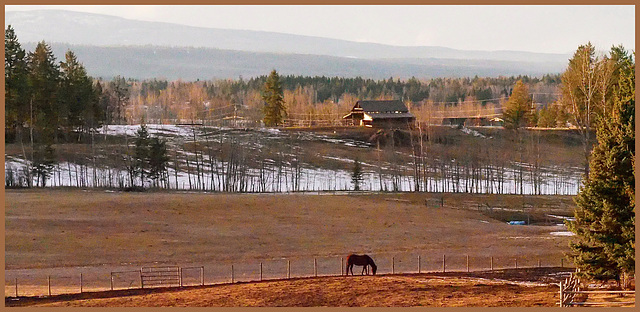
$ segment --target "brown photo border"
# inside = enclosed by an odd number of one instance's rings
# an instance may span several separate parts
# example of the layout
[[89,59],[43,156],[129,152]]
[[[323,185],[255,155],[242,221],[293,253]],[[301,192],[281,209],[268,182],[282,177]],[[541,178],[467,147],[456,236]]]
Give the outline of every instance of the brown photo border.
[[[38,0],[3,0],[2,13],[2,19],[4,23],[5,5],[634,5],[635,14],[637,17],[640,7],[635,0],[612,0],[608,1],[598,0],[563,0],[559,1],[547,0],[453,0],[399,0],[395,1],[385,0],[261,0],[216,0],[212,1],[196,0],[173,1],[163,0],[135,0],[131,1],[121,0],[87,0],[83,1],[77,0],[48,1]],[[260,311],[304,310],[321,309],[325,311],[342,311],[345,307],[301,308],[303,307],[283,308],[259,307]],[[3,184],[1,197],[3,201],[2,212],[2,222],[1,226],[3,234],[2,246],[3,245],[1,262],[4,268],[5,260],[5,239],[4,235],[5,231],[5,190]],[[412,307],[408,308],[354,308],[359,310],[376,311],[397,311],[409,309],[440,309],[432,307]],[[110,311],[124,311],[134,309],[138,311],[151,311],[155,308],[109,308]],[[445,309],[472,311],[487,311],[487,308],[445,308]],[[238,308],[206,308],[209,309],[238,311]],[[26,307],[21,309],[41,311],[43,308],[31,307]],[[3,138],[5,133],[4,119],[3,117],[1,131]],[[523,310],[532,308],[521,308],[516,307],[507,309]],[[0,91],[4,103],[5,90]],[[4,105],[0,109],[4,116],[5,110]],[[639,185],[636,172],[636,190]],[[612,311],[625,308],[607,308]],[[636,130],[640,123],[636,117]],[[541,309],[545,310],[555,308],[533,308],[537,310]],[[5,170],[3,165],[1,172],[4,177]],[[4,269],[1,274],[3,281],[5,276]],[[640,145],[636,139],[636,151]],[[1,150],[4,155],[5,149],[4,143]],[[635,47],[626,47],[635,51]],[[4,75],[1,79],[4,85]],[[636,224],[636,239],[638,234]],[[84,309],[95,309],[93,308],[80,308]],[[197,308],[185,308],[192,310]],[[250,309],[245,307],[239,309]],[[636,23],[635,28],[639,29]],[[497,308],[488,308],[492,310]]]

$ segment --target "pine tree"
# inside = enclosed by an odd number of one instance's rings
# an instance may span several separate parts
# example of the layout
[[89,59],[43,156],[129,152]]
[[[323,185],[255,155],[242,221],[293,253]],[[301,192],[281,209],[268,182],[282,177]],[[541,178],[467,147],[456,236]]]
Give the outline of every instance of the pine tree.
[[98,120],[95,118],[103,115],[99,110],[97,97],[93,85],[92,79],[88,76],[84,67],[77,59],[74,53],[70,50],[65,53],[65,62],[60,63],[61,72],[60,99],[64,126],[69,127],[71,131],[77,129],[85,131],[98,126]]
[[149,178],[153,180],[155,186],[158,186],[158,180],[161,180],[166,170],[169,159],[168,155],[165,141],[156,137],[151,137],[149,144]]
[[505,106],[503,114],[504,124],[505,128],[512,129],[518,129],[527,126],[528,122],[531,117],[532,101],[531,96],[530,98],[528,87],[519,79],[514,87],[511,95]]
[[635,108],[635,63],[629,58],[621,65],[627,69],[621,70],[614,92],[613,106],[610,115],[599,118],[596,135],[597,143],[592,152],[590,164],[590,174],[576,198],[577,208],[575,214],[576,220],[568,224],[570,230],[577,235],[578,241],[569,245],[574,253],[570,256],[583,275],[599,280],[615,280],[619,282],[621,277],[635,273]]
[[269,127],[281,125],[286,115],[286,109],[284,105],[284,98],[282,85],[280,81],[280,78],[276,70],[273,70],[267,78],[264,87],[262,97],[265,103],[263,108],[264,118],[264,124]]
[[145,179],[149,172],[149,153],[150,155],[149,147],[150,137],[146,125],[142,123],[136,134],[135,143],[135,148],[133,162],[133,169],[134,177],[140,176],[141,182],[141,187],[144,188]]
[[[29,105],[27,97],[28,88],[27,79],[27,70],[25,50],[21,47],[14,30],[10,24],[5,31],[5,128],[15,130],[16,137],[16,141],[21,139],[19,134],[24,122],[28,120],[29,112]],[[5,133],[5,137],[10,133]]]
[[113,99],[109,104],[108,111],[108,118],[107,122],[111,123],[115,122],[117,124],[124,124],[126,121],[123,115],[124,109],[127,104],[129,100],[129,91],[130,87],[125,78],[120,76],[118,76],[113,78],[113,80],[109,84],[110,89],[112,93]]
[[48,144],[56,139],[57,130],[60,124],[59,118],[60,114],[58,103],[58,95],[60,76],[59,66],[56,64],[55,59],[50,47],[43,41],[36,46],[35,51],[28,54],[28,81],[30,89],[30,120],[31,126],[41,133],[39,140]]
[[352,173],[352,181],[354,188],[355,192],[360,190],[360,184],[361,184],[363,180],[363,176],[362,169],[360,161],[356,158],[354,161],[354,165]]
[[33,155],[33,163],[31,168],[31,172],[36,178],[36,187],[38,184],[42,187],[45,187],[47,178],[51,175],[54,165],[56,161],[55,151],[51,144],[37,144],[35,148]]

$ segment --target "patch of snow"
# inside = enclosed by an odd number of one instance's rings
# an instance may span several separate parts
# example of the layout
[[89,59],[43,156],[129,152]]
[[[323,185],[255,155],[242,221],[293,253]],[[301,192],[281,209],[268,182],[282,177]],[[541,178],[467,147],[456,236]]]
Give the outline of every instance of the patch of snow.
[[524,281],[512,281],[501,279],[492,279],[473,277],[461,277],[461,279],[469,280],[474,281],[493,282],[494,283],[502,283],[514,285],[518,285],[528,287],[548,286],[550,284],[546,283],[539,283]]
[[[488,137],[475,130],[468,128],[464,127],[460,130],[463,132],[467,134],[469,134],[475,136],[475,137],[488,138]],[[489,138],[491,138],[490,136]]]
[[576,235],[572,232],[568,231],[557,231],[556,232],[552,232],[548,233],[551,235],[558,236],[572,236]]
[[547,214],[547,216],[554,218],[566,220],[571,221],[575,221],[575,217],[570,217],[562,216]]

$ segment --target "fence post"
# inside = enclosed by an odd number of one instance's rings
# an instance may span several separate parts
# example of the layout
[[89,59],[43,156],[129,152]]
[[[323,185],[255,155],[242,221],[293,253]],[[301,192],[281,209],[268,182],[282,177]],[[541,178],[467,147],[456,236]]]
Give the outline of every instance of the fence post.
[[419,254],[418,257],[418,273],[421,273],[421,258]]
[[490,270],[493,271],[493,257],[490,257]]
[[84,274],[80,273],[80,293],[83,293],[83,275]]
[[114,288],[113,283],[113,272],[111,272],[110,282],[111,288],[112,292]]
[[201,285],[204,286],[204,266],[201,266]]
[[392,257],[392,274],[395,274],[395,257]]
[[318,259],[314,258],[314,276],[317,277],[317,260]]
[[446,257],[447,256],[443,255],[442,268],[443,273],[446,272]]
[[565,259],[561,258],[561,267],[563,268],[564,267],[563,262],[563,260]]
[[182,268],[179,267],[178,269],[179,271],[179,283],[180,287],[183,287],[183,272]]
[[340,275],[345,275],[344,272],[344,259],[345,258],[341,257],[341,271]]
[[140,273],[140,278],[141,286],[142,290],[144,287],[144,283],[142,271],[142,268],[140,268],[139,275]]
[[231,268],[231,283],[234,283],[234,267],[232,263]]
[[290,279],[290,260],[287,260],[287,279]]
[[263,279],[263,264],[264,263],[260,262],[260,281],[264,280]]
[[15,278],[15,295],[17,299],[18,296],[18,280],[19,279]]
[[559,286],[560,287],[559,292],[560,303],[560,307],[564,307],[563,288],[563,283],[564,282],[560,281]]
[[539,258],[537,262],[538,264],[539,269],[541,266],[541,262]]
[[47,279],[48,283],[48,295],[51,296],[51,289],[50,276],[49,274]]
[[467,272],[470,272],[469,259],[469,255],[467,255],[466,258],[466,266]]
[[517,258],[515,258],[515,269],[518,269]]

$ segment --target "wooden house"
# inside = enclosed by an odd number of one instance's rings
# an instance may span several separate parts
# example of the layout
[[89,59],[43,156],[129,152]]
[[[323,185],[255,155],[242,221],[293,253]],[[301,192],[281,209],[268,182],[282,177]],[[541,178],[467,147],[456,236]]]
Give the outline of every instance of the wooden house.
[[369,100],[357,101],[350,113],[344,116],[343,119],[350,120],[352,125],[356,125],[368,127],[383,128],[412,128],[415,122],[415,116],[409,112],[407,108],[403,102],[398,100],[379,100],[377,101]]

